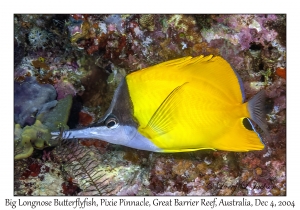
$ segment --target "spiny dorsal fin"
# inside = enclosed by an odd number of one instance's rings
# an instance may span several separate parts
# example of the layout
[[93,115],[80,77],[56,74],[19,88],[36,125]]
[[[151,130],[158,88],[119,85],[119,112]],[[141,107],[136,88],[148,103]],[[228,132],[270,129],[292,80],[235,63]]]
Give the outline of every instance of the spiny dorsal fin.
[[[196,57],[185,57],[169,61],[156,65],[147,69],[150,71],[154,71],[163,68],[164,72],[169,71],[170,73],[174,73],[174,71],[185,76],[190,79],[185,81],[196,80],[207,83],[211,87],[219,94],[218,97],[222,97],[223,100],[227,100],[229,103],[244,102],[244,88],[242,84],[242,81],[237,73],[233,69],[230,65],[226,60],[219,56],[215,56],[211,55],[205,56],[201,55]],[[226,88],[223,87],[226,85]]]
[[194,57],[188,56],[181,58],[168,61],[161,63],[155,66],[159,67],[162,66],[168,67],[171,66],[176,66],[176,68],[182,68],[188,65],[190,65],[198,63],[210,61],[213,57],[214,59],[213,55],[206,56],[200,55],[201,56]]
[[150,138],[152,138],[158,135],[162,135],[172,130],[176,122],[176,120],[174,120],[173,116],[176,116],[174,112],[179,111],[179,110],[178,106],[181,99],[180,94],[181,93],[182,93],[184,89],[183,87],[187,84],[187,82],[179,86],[172,91],[166,98],[158,108],[152,116],[148,123],[146,127],[141,129],[141,133]]

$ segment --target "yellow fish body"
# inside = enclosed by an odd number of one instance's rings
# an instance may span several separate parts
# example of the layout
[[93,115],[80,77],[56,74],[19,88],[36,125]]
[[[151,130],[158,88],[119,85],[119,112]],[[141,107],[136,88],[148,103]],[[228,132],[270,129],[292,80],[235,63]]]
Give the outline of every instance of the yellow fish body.
[[260,92],[248,102],[244,104],[244,96],[242,83],[238,76],[227,61],[218,56],[199,56],[197,57],[186,57],[169,61],[128,74],[116,91],[111,106],[102,119],[93,127],[72,131],[66,131],[66,136],[78,138],[98,138],[113,143],[140,149],[158,152],[183,152],[204,149],[214,149],[230,151],[238,151],[261,150],[264,146],[249,117],[266,132],[266,126],[263,112],[264,92]]

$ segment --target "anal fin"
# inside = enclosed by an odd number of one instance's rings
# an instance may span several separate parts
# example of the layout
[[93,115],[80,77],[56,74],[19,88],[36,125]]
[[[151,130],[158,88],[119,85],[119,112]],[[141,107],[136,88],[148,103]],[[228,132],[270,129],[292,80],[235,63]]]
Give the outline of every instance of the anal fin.
[[253,150],[260,150],[264,149],[264,145],[259,134],[258,133],[255,129],[250,120],[246,118],[240,118],[225,132],[220,136],[217,140],[213,141],[213,148],[215,148],[219,150],[231,151],[240,152],[245,152]]

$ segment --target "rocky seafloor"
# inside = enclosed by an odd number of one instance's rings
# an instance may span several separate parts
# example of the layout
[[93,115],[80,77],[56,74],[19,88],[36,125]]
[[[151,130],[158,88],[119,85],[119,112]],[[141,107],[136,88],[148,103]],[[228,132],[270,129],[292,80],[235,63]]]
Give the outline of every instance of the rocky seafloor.
[[[165,14],[156,15],[110,14],[37,15],[14,14],[14,116],[15,128],[14,195],[206,195],[286,195],[286,15],[282,14],[221,15]],[[165,154],[137,150],[96,140],[80,139],[71,143],[64,142],[54,147],[45,139],[49,139],[48,132],[63,126],[67,128],[78,128],[90,125],[98,120],[109,106],[115,89],[123,76],[131,72],[165,61],[186,56],[211,55],[219,55],[226,59],[239,74],[244,84],[247,100],[264,88],[267,98],[265,108],[270,138],[266,138],[261,131],[265,147],[262,151],[234,152],[203,150],[194,152]]]

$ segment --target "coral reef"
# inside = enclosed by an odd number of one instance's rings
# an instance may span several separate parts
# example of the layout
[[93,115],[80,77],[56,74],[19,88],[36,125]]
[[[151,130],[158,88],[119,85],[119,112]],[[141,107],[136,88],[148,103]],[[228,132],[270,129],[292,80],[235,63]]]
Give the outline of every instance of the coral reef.
[[[202,195],[286,195],[286,22],[286,14],[245,14],[223,15],[161,14],[122,15],[109,14],[35,15],[17,14],[14,18],[14,40],[15,58],[14,67],[15,89],[15,114],[15,139],[26,142],[33,137],[25,153],[30,157],[15,161],[15,195]],[[41,142],[48,144],[36,133],[48,133],[42,129],[55,130],[59,124],[66,128],[79,128],[95,122],[103,115],[109,106],[115,89],[123,76],[131,72],[168,60],[185,56],[196,56],[201,54],[206,55],[210,54],[223,56],[239,74],[243,82],[247,101],[263,88],[266,93],[266,119],[268,123],[269,136],[265,136],[258,127],[257,131],[262,133],[265,150],[243,153],[207,150],[178,154],[162,154],[140,151],[91,139],[82,139],[66,142],[56,148],[40,146]],[[52,117],[59,113],[65,113],[58,117]],[[42,149],[33,151],[33,146]],[[73,103],[68,99],[73,97]],[[20,154],[18,149],[15,155]]]
[[[16,195],[39,196],[46,196],[67,195],[71,191],[65,192],[64,187],[65,183],[62,177],[61,169],[59,169],[59,165],[52,162],[44,162],[38,159],[29,158],[26,162],[23,159],[23,164],[27,167],[19,177],[20,177],[18,181],[19,185],[16,189],[15,193]],[[18,168],[21,162],[17,162],[14,166]]]

